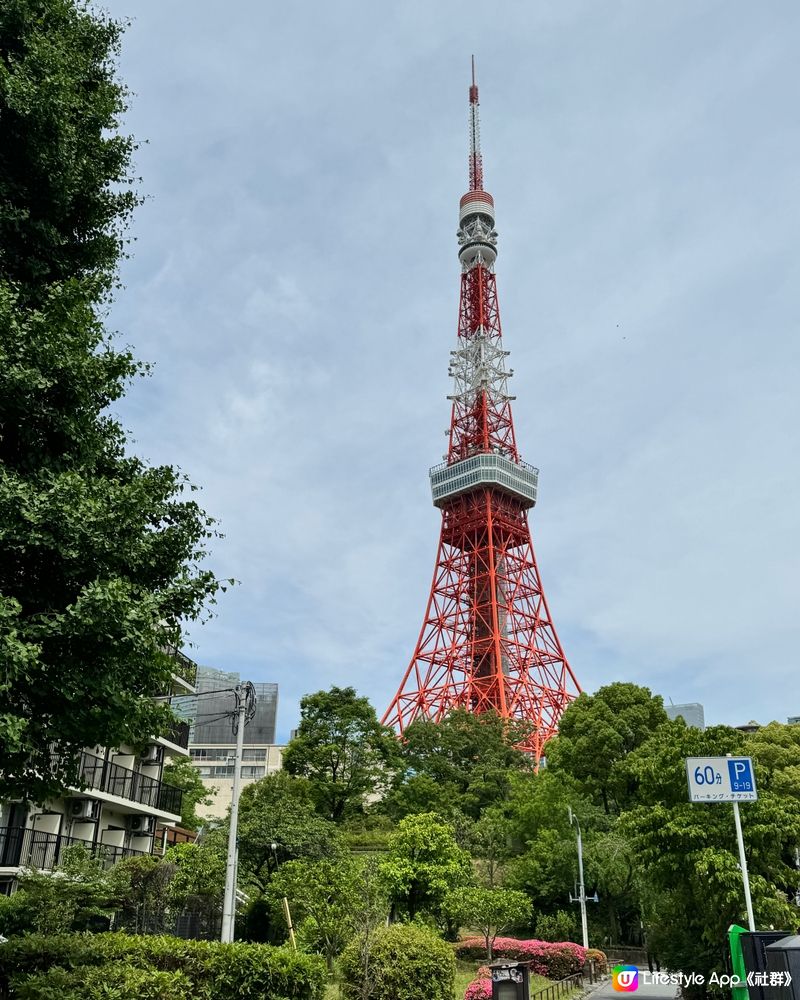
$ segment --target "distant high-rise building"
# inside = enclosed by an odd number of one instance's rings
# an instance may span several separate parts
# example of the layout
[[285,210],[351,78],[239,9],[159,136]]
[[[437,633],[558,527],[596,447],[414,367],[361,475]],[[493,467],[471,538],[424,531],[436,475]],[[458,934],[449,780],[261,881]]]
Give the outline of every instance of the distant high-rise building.
[[704,709],[702,704],[698,703],[687,703],[683,704],[668,704],[664,706],[666,712],[669,718],[675,721],[679,716],[683,718],[687,726],[699,729],[701,731],[705,729],[704,715]]
[[[197,697],[187,700],[182,712],[192,720],[189,748],[190,759],[208,788],[216,792],[210,806],[199,806],[196,811],[201,818],[223,817],[231,804],[236,740],[233,730],[233,714],[237,704],[232,689],[242,682],[239,672],[228,672],[200,666],[197,673]],[[241,779],[243,787],[281,769],[283,747],[275,744],[278,684],[261,682],[253,684],[257,699],[255,715],[245,726]]]
[[[191,744],[218,745],[232,743],[232,714],[236,707],[235,697],[231,689],[241,683],[240,673],[200,666],[197,672],[197,697],[192,714],[193,722],[190,740]],[[263,745],[274,744],[275,738],[278,697],[278,685],[274,683],[254,683],[257,699],[255,716],[245,727],[244,745],[259,744]]]

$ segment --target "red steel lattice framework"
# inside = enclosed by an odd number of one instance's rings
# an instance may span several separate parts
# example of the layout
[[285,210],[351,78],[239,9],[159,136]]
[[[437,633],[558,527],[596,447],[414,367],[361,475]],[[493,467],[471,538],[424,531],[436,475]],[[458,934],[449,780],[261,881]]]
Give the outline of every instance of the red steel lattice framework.
[[566,659],[549,612],[533,550],[527,512],[535,504],[538,471],[520,460],[514,430],[505,359],[509,353],[503,350],[494,265],[497,253],[493,198],[484,189],[474,65],[469,97],[469,191],[461,198],[459,239],[462,270],[457,350],[451,352],[451,373],[454,383],[448,453],[444,463],[431,470],[433,501],[442,510],[442,527],[431,592],[416,648],[398,691],[382,720],[401,732],[418,717],[439,721],[454,708],[466,708],[477,714],[493,709],[503,718],[524,720],[533,727],[524,747],[539,761],[546,741],[556,732],[560,714],[581,689]]

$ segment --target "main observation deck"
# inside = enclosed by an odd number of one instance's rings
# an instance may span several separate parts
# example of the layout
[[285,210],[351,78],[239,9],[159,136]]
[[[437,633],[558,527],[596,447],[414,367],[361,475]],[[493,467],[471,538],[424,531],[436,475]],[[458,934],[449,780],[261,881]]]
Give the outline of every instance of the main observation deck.
[[434,506],[441,507],[451,498],[470,492],[481,487],[492,487],[513,496],[527,508],[534,506],[537,498],[538,469],[520,461],[516,462],[500,454],[492,453],[482,453],[452,464],[443,463],[432,468],[429,473]]

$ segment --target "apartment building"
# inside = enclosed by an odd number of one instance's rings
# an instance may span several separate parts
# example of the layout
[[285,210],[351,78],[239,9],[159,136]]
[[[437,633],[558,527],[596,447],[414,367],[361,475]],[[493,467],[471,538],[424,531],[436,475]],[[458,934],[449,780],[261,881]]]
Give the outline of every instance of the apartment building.
[[[128,745],[117,748],[89,747],[80,756],[80,771],[85,788],[73,788],[42,806],[30,806],[17,802],[0,803],[0,893],[11,893],[20,869],[27,866],[47,870],[58,864],[65,848],[80,843],[94,854],[102,856],[110,865],[125,857],[159,852],[167,837],[163,832],[180,822],[182,791],[162,780],[163,767],[175,756],[188,756],[189,722],[177,722],[165,737],[154,737],[143,753],[137,754]],[[159,696],[159,700],[174,700],[195,694],[197,665],[179,650],[171,650],[174,666],[169,690]]]

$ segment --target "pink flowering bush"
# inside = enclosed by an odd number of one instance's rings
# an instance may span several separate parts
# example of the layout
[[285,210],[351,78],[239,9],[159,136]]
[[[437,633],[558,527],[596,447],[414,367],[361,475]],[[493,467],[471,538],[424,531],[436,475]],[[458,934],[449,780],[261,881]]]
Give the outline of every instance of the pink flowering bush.
[[[497,937],[494,943],[493,952],[495,958],[508,958],[529,962],[532,972],[550,979],[557,980],[563,979],[582,971],[586,959],[586,950],[579,945],[569,942],[548,942],[536,940],[521,940],[513,938]],[[464,959],[479,959],[486,955],[484,938],[474,937],[459,941],[455,947],[457,957]],[[466,1000],[483,1000],[483,993],[469,994],[469,990],[478,982],[482,981],[480,976],[468,989]]]
[[467,987],[464,996],[464,1000],[491,1000],[492,994],[492,988],[491,979],[487,977],[482,977],[474,979]]

